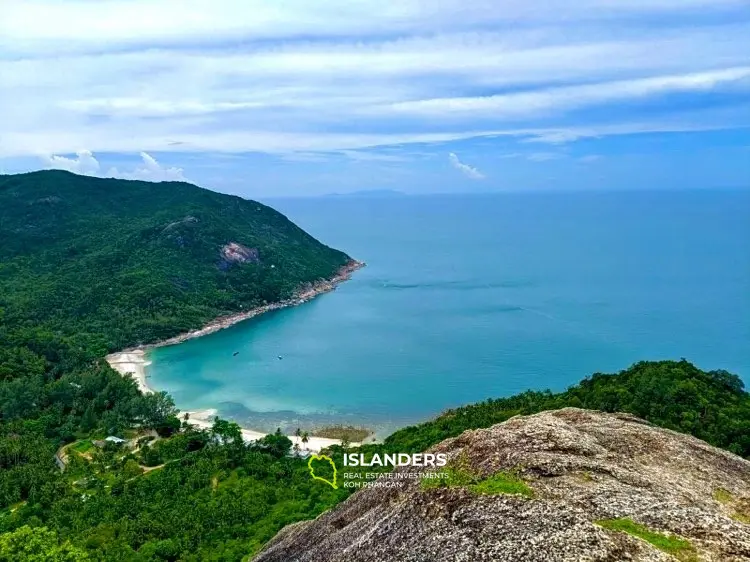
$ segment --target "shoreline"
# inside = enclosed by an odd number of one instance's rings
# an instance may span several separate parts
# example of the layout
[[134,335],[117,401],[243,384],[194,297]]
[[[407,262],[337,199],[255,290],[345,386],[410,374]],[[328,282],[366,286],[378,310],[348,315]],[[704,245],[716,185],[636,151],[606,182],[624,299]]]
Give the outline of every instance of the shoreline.
[[[105,358],[108,364],[123,376],[129,375],[133,377],[142,393],[149,394],[157,391],[148,384],[145,368],[151,363],[147,357],[147,351],[157,348],[177,344],[213,333],[268,312],[303,304],[318,296],[335,290],[338,285],[350,279],[354,272],[366,266],[365,263],[353,259],[337,271],[332,278],[309,284],[300,289],[293,297],[279,302],[260,306],[247,311],[217,318],[201,328],[152,344],[145,345],[109,354]],[[316,437],[309,437],[308,444],[302,444],[300,438],[290,435],[292,442],[299,445],[301,450],[316,452],[330,445],[340,444],[340,440]],[[189,414],[192,425],[206,429],[211,427],[217,412],[215,409],[182,412]],[[254,441],[267,434],[242,427],[243,438],[247,441]]]
[[[333,445],[341,445],[341,440],[310,436],[309,435],[307,443],[302,443],[302,438],[295,435],[287,435],[294,445],[298,445],[300,452],[319,453],[321,450]],[[200,429],[211,429],[213,425],[213,420],[217,414],[217,409],[208,408],[210,409],[197,410],[182,412],[190,415],[187,423]],[[268,433],[253,430],[241,427],[241,433],[245,442],[251,442],[265,437]],[[362,443],[351,443],[350,446],[358,446]]]
[[149,344],[126,350],[120,353],[138,350],[146,350],[173,345],[210,334],[271,311],[301,305],[320,295],[333,291],[340,284],[349,280],[354,272],[365,267],[367,263],[356,260],[352,260],[340,268],[332,278],[311,283],[302,288],[291,298],[274,303],[259,306],[249,310],[217,318],[201,328],[184,333],[153,344]]
[[140,391],[144,394],[150,394],[156,392],[148,384],[146,380],[145,367],[150,364],[146,357],[145,351],[141,349],[120,352],[107,355],[105,358],[109,365],[123,376],[130,375],[134,378]]

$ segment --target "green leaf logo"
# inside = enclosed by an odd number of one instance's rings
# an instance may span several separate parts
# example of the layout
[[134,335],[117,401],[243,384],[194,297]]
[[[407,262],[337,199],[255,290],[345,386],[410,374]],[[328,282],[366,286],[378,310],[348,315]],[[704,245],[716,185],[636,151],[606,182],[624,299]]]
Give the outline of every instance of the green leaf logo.
[[[329,457],[325,455],[316,455],[311,456],[308,461],[308,468],[313,479],[321,481],[331,486],[332,488],[337,489],[338,487],[336,483],[337,473],[337,468],[333,460]],[[316,475],[313,465],[313,461],[323,461],[328,462],[333,471],[332,480]]]

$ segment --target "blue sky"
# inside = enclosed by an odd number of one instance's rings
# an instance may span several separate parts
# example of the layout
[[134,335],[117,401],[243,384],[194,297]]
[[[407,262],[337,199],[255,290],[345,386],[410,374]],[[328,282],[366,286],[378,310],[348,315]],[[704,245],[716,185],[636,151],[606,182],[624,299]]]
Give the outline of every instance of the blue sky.
[[750,2],[746,0],[402,0],[395,2],[357,0],[27,0],[5,4],[0,22],[0,170],[7,173],[53,167],[94,175],[154,180],[184,179],[221,191],[262,198],[390,188],[411,193],[588,189],[711,188],[750,186]]

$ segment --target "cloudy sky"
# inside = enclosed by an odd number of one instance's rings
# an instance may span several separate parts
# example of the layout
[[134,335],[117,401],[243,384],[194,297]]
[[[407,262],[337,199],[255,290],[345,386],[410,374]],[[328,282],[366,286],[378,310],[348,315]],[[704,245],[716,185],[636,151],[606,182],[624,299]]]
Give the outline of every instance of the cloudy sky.
[[750,0],[215,0],[0,0],[0,173],[54,167],[95,175],[156,180],[183,178],[222,191],[252,196],[315,194],[391,188],[412,193],[513,190],[692,188],[750,187]]

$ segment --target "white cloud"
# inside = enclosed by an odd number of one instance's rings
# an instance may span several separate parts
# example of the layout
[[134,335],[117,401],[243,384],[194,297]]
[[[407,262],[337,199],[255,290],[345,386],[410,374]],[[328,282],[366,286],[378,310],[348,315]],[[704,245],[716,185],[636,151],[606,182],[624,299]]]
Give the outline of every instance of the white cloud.
[[454,153],[449,153],[449,160],[452,166],[463,173],[466,176],[471,179],[478,180],[485,179],[486,176],[482,173],[476,168],[461,162],[457,155]]
[[75,158],[68,158],[63,156],[51,155],[47,155],[42,158],[44,163],[48,168],[66,170],[77,174],[86,175],[97,175],[100,169],[100,165],[98,161],[89,150],[78,150]]
[[[402,1],[383,4],[374,0],[317,0],[100,0],[26,0],[4,3],[0,25],[0,155],[67,154],[84,145],[94,152],[178,151],[304,153],[415,143],[435,143],[493,135],[515,135],[530,141],[561,143],[596,134],[623,134],[627,130],[728,128],[750,126],[750,113],[738,110],[719,119],[690,113],[675,118],[679,105],[662,103],[658,112],[637,113],[634,102],[690,95],[691,101],[706,93],[745,94],[750,87],[750,22],[736,15],[747,0],[549,0]],[[607,106],[606,116],[596,121],[586,109]]]
[[649,133],[699,132],[748,127],[748,123],[737,115],[749,116],[748,107],[738,114],[730,114],[717,121],[711,118],[703,119],[695,112],[673,119],[648,122],[627,122],[584,127],[557,128],[485,129],[423,133],[416,132],[394,133],[337,133],[321,134],[310,132],[298,133],[267,130],[220,131],[205,133],[193,132],[182,134],[177,145],[172,136],[165,136],[158,127],[144,129],[139,137],[129,136],[124,128],[117,137],[107,128],[98,128],[92,125],[84,129],[45,128],[37,132],[20,132],[4,133],[0,129],[0,157],[10,158],[39,154],[66,153],[69,146],[96,145],[101,152],[131,153],[144,149],[151,152],[210,153],[213,157],[250,152],[277,154],[301,153],[312,158],[313,154],[409,145],[430,145],[471,139],[505,137],[518,139],[523,143],[562,144],[580,139]]
[[125,179],[139,180],[155,182],[170,181],[187,181],[183,173],[183,169],[175,167],[170,167],[166,168],[160,165],[155,158],[145,152],[141,152],[140,155],[144,165],[136,167],[133,171],[120,171],[116,168],[111,168],[107,175],[110,177],[115,177]]
[[582,0],[572,3],[567,0],[537,0],[533,2],[520,2],[516,0],[441,0],[434,2],[407,0],[385,3],[375,0],[352,0],[343,4],[340,0],[278,0],[271,2],[259,0],[25,0],[21,2],[5,2],[0,27],[0,37],[13,52],[54,45],[63,49],[107,47],[111,48],[148,43],[169,44],[188,42],[203,42],[217,38],[251,40],[266,40],[305,37],[367,37],[388,34],[411,34],[447,28],[470,28],[494,24],[498,26],[558,22],[561,14],[565,14],[565,23],[585,20],[610,20],[624,16],[699,12],[702,16],[709,10],[719,13],[746,5],[746,0]]
[[350,160],[357,162],[368,162],[372,161],[385,162],[390,162],[394,163],[399,162],[405,162],[409,160],[409,157],[405,155],[359,150],[341,150],[340,153],[341,154]]
[[746,66],[693,74],[660,76],[630,80],[551,88],[524,92],[479,97],[439,98],[398,103],[390,106],[385,111],[394,110],[403,114],[412,114],[434,118],[455,115],[472,115],[476,117],[497,117],[548,113],[626,99],[635,99],[674,92],[708,91],[724,84],[739,83],[745,90],[750,90],[750,67]]
[[78,150],[75,158],[53,155],[42,157],[43,161],[48,168],[66,170],[77,174],[104,177],[108,177],[156,182],[167,181],[187,181],[181,168],[161,166],[152,156],[145,152],[140,153],[143,165],[137,166],[131,171],[121,171],[112,166],[106,174],[100,174],[101,167],[99,162],[89,150]]
[[292,152],[333,152],[410,144],[424,144],[441,143],[480,137],[528,135],[545,132],[531,129],[503,131],[496,130],[424,133],[385,133],[379,134],[357,133],[332,133],[325,135],[310,132],[300,133],[271,131],[267,130],[219,131],[208,133],[191,132],[180,136],[181,144],[176,146],[157,129],[146,129],[139,137],[127,136],[124,131],[121,137],[109,136],[106,130],[98,130],[93,126],[83,130],[46,129],[44,136],[24,132],[0,135],[0,155],[10,157],[40,153],[57,153],[66,152],[66,146],[97,143],[101,152],[135,152],[145,147],[146,151],[181,152],[224,152],[228,153],[259,152],[274,154],[282,154]]
[[588,134],[575,130],[561,130],[559,131],[554,131],[546,132],[534,135],[531,137],[523,140],[522,142],[529,143],[543,143],[556,145],[557,144],[563,144],[573,142],[583,137],[590,136],[598,136],[595,134]]

